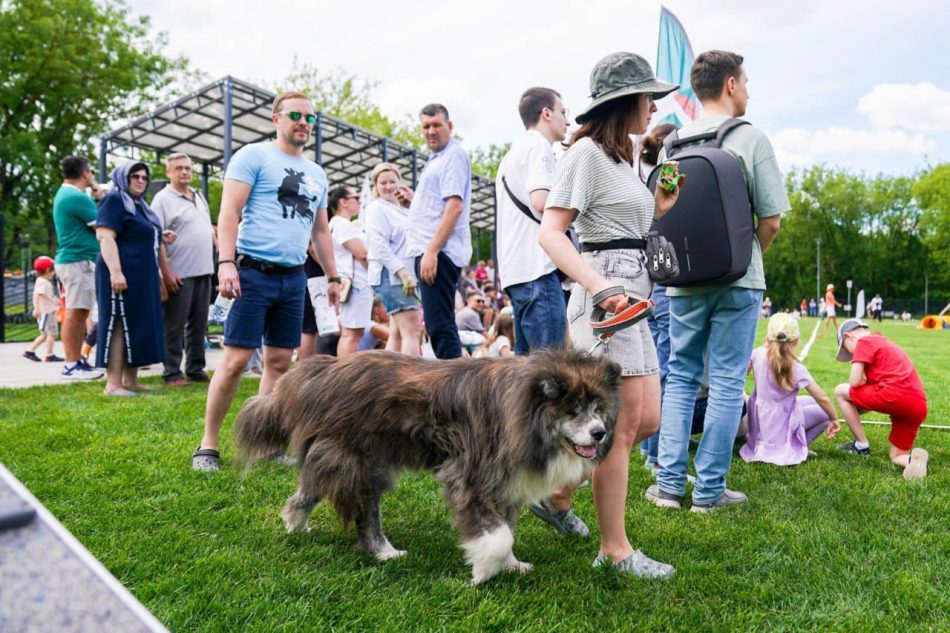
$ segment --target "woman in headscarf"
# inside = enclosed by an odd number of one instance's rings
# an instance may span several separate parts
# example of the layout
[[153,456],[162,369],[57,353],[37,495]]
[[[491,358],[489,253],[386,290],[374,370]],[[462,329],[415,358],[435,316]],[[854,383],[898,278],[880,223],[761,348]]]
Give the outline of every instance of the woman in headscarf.
[[163,324],[159,272],[157,260],[161,234],[159,219],[146,203],[144,197],[149,181],[149,169],[144,162],[130,161],[115,169],[110,176],[113,187],[100,202],[96,228],[100,249],[96,270],[96,285],[99,314],[96,366],[106,367],[105,394],[111,396],[135,396],[137,392],[150,390],[138,383],[138,367],[163,362]]

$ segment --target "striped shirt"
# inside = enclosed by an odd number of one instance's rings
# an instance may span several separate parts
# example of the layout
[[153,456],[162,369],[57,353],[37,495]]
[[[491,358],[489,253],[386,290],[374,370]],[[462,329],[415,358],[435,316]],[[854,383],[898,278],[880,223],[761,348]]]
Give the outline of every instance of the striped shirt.
[[624,162],[616,163],[593,140],[585,137],[570,147],[558,161],[554,183],[547,199],[546,207],[577,210],[574,225],[582,243],[599,243],[618,239],[643,238],[649,230],[655,213],[654,196],[639,178],[636,168]]

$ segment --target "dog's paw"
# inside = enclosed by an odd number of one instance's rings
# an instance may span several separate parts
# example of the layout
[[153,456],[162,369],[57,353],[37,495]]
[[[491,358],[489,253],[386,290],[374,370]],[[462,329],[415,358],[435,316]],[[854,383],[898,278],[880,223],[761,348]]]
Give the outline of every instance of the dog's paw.
[[520,561],[512,557],[505,563],[505,570],[510,571],[515,571],[521,574],[525,574],[533,569],[533,565],[529,563]]
[[394,548],[389,549],[384,551],[376,552],[374,555],[378,560],[383,561],[399,558],[407,554],[407,550],[398,550]]
[[308,517],[306,514],[295,512],[282,512],[281,515],[286,529],[288,533],[304,533],[309,532],[309,528],[307,524]]

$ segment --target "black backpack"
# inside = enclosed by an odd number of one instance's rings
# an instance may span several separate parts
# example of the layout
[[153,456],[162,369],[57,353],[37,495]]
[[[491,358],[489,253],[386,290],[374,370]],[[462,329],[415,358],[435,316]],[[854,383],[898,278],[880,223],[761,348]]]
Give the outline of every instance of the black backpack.
[[[656,222],[655,229],[674,246],[680,269],[679,275],[663,285],[679,287],[728,284],[744,276],[751,262],[754,234],[753,211],[743,170],[738,159],[720,148],[722,141],[730,131],[749,122],[731,117],[715,131],[680,139],[676,130],[664,139],[666,159],[679,161],[679,172],[688,175],[674,208]],[[650,173],[647,184],[651,191],[655,191],[660,165]],[[703,144],[684,147],[699,142]]]

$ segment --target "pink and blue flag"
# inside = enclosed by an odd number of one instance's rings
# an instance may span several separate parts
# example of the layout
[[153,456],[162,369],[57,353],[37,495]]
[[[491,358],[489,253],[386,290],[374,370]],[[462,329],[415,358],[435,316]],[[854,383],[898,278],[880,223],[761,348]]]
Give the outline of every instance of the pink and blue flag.
[[656,71],[657,78],[670,83],[678,84],[680,88],[657,102],[658,111],[653,117],[651,127],[661,123],[671,123],[678,127],[691,120],[695,120],[701,114],[701,106],[690,85],[690,71],[694,57],[691,45],[682,24],[667,8],[661,6]]

